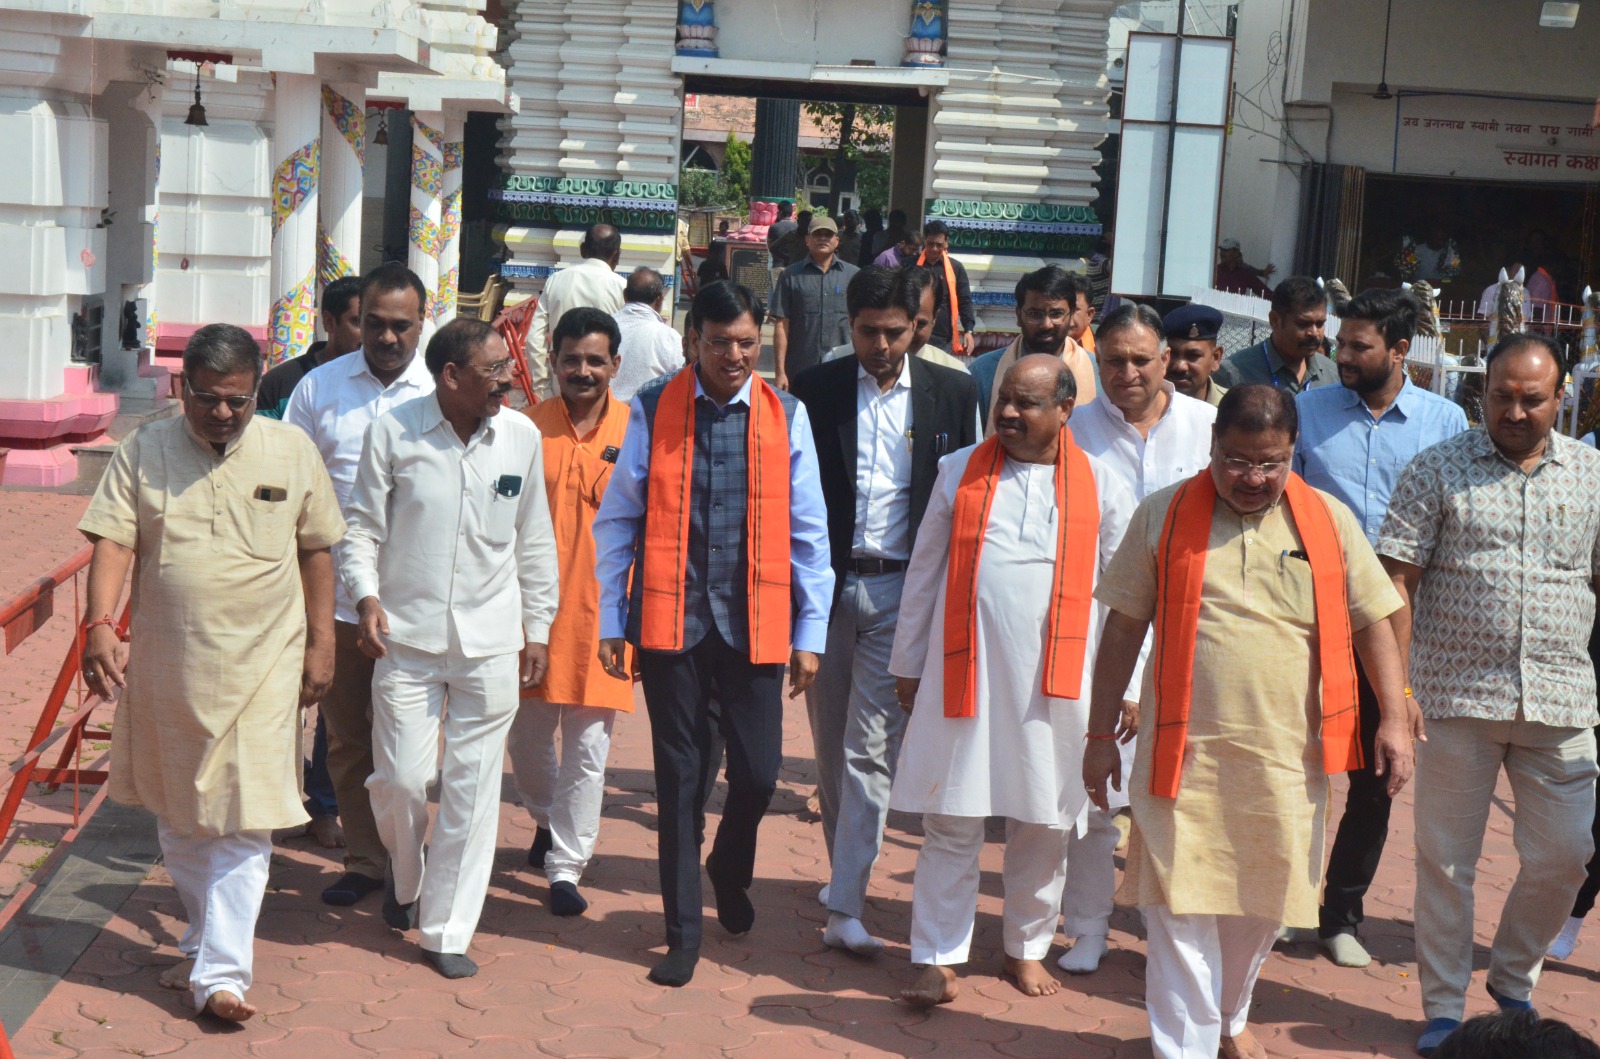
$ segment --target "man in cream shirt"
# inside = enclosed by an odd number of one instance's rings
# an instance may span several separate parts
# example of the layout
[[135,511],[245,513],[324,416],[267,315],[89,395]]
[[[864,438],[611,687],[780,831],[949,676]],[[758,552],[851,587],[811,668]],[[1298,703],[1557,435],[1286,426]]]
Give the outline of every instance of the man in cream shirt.
[[612,315],[623,308],[625,279],[615,272],[621,256],[621,233],[610,224],[596,224],[587,230],[579,247],[582,260],[555,273],[547,280],[539,298],[525,344],[526,361],[535,393],[542,398],[552,395],[549,357],[551,353],[550,334],[566,311],[579,306],[588,306]]
[[[541,437],[530,419],[499,414],[510,386],[512,360],[497,333],[482,321],[458,317],[431,338],[424,358],[438,388],[377,419],[368,430],[348,512],[353,528],[341,559],[341,575],[360,615],[359,647],[377,662],[373,684],[373,774],[367,783],[379,832],[391,858],[383,915],[394,929],[419,928],[423,956],[446,978],[470,977],[478,968],[466,954],[485,898],[494,853],[506,738],[518,707],[518,688],[542,681],[558,594],[556,545],[544,485]],[[438,820],[429,839],[428,787],[439,777]]]

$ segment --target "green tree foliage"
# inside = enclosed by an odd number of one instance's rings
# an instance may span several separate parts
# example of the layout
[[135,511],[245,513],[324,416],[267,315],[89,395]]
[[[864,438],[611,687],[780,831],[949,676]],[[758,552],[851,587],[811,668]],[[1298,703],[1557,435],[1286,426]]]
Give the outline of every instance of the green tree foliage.
[[855,187],[862,208],[885,207],[888,202],[890,163],[896,108],[892,106],[807,102],[802,105],[806,113],[818,125],[835,154],[834,171],[839,174],[848,166],[854,166],[856,174]]
[[751,145],[738,138],[731,129],[726,140],[721,182],[728,203],[735,204],[742,209],[746,208],[749,200],[752,160]]

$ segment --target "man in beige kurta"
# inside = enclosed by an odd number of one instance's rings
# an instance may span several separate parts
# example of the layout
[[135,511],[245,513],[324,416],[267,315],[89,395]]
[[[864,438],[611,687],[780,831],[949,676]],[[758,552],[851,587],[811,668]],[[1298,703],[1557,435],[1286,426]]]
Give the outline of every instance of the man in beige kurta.
[[[1152,794],[1156,738],[1141,737],[1129,789],[1135,830],[1120,898],[1142,908],[1150,935],[1146,998],[1157,1059],[1265,1056],[1246,1026],[1251,990],[1280,925],[1311,927],[1317,923],[1327,791],[1315,594],[1305,540],[1283,499],[1297,428],[1292,398],[1268,385],[1230,390],[1218,410],[1209,475],[1216,486],[1196,628],[1190,709],[1177,797]],[[1123,704],[1112,689],[1125,686],[1158,604],[1158,582],[1169,543],[1162,538],[1168,511],[1184,482],[1152,494],[1139,506],[1095,596],[1112,610],[1098,656],[1084,780],[1092,799],[1103,804],[1108,779],[1120,789],[1120,765],[1111,737]],[[1388,618],[1401,602],[1346,506],[1323,496],[1342,550],[1351,639],[1378,690],[1385,717],[1377,744],[1378,767],[1395,791],[1411,771],[1411,747],[1402,693],[1403,669]],[[1165,656],[1160,637],[1145,674],[1138,727],[1154,733],[1158,717],[1157,680]]]
[[[92,691],[108,697],[122,689],[114,720],[109,795],[155,813],[164,859],[190,921],[179,947],[188,958],[162,978],[173,988],[192,988],[196,1007],[236,1021],[255,1013],[243,998],[250,983],[252,937],[266,883],[271,831],[307,821],[300,795],[300,708],[316,701],[332,675],[332,561],[328,550],[345,532],[330,481],[312,442],[295,428],[252,416],[262,358],[250,334],[225,324],[197,330],[185,352],[185,415],[144,426],[120,445],[79,527],[94,543],[83,673]],[[130,641],[122,643],[112,619],[130,563],[134,571]]]

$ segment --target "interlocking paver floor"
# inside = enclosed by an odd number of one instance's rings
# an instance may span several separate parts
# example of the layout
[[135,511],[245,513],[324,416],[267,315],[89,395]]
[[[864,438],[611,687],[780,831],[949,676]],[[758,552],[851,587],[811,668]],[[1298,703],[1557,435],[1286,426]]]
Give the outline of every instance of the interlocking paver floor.
[[[483,969],[474,979],[448,983],[418,961],[414,935],[402,938],[381,924],[375,897],[356,909],[329,909],[316,896],[335,868],[322,850],[298,844],[279,847],[258,933],[253,1001],[263,1013],[240,1029],[194,1021],[182,996],[158,987],[158,970],[175,957],[181,909],[159,866],[14,1038],[19,1057],[165,1055],[302,1059],[380,1054],[389,1059],[447,1056],[668,1057],[724,1056],[775,1059],[851,1056],[1008,1057],[1148,1057],[1143,1009],[1142,931],[1134,912],[1118,910],[1108,957],[1096,975],[1063,979],[1058,996],[1029,1000],[998,978],[1000,845],[986,846],[974,952],[959,999],[932,1012],[909,1009],[891,998],[908,977],[906,933],[917,836],[914,818],[894,818],[874,879],[867,920],[890,948],[869,962],[823,948],[819,931],[827,915],[815,898],[827,870],[820,826],[800,816],[811,783],[810,742],[802,706],[789,703],[782,782],[763,832],[753,893],[759,920],[749,936],[728,938],[710,918],[699,973],[682,991],[649,985],[643,974],[662,949],[648,727],[643,709],[618,723],[598,852],[583,885],[592,907],[582,920],[560,920],[548,914],[545,883],[524,863],[532,827],[506,782],[496,868],[473,953]],[[1336,969],[1311,944],[1282,947],[1266,962],[1251,1019],[1273,1057],[1410,1055],[1420,1010],[1411,941],[1411,802],[1407,795],[1396,809],[1389,851],[1368,901],[1366,939],[1377,960],[1368,970]],[[1509,834],[1509,790],[1502,787],[1478,876],[1478,965],[1468,1010],[1488,1010],[1482,986],[1488,944],[1515,865]],[[1600,925],[1571,961],[1547,968],[1535,998],[1546,1011],[1600,1033]],[[15,657],[0,672],[5,688],[21,679]]]

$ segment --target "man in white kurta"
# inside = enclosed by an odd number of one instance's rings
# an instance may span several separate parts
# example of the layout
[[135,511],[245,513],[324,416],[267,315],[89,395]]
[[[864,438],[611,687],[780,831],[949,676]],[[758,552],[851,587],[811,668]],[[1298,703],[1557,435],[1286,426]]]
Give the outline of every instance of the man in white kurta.
[[[1147,307],[1128,302],[1108,316],[1099,329],[1097,363],[1100,390],[1097,396],[1074,413],[1072,428],[1077,444],[1119,476],[1130,487],[1136,502],[1203,469],[1208,463],[1215,407],[1178,393],[1164,377],[1169,358],[1160,316]],[[1112,792],[1107,813],[1091,806],[1083,834],[1069,837],[1062,909],[1062,932],[1075,943],[1057,964],[1069,973],[1084,974],[1095,972],[1106,949],[1115,888],[1114,854],[1120,835],[1114,814],[1128,805],[1126,792]],[[1131,773],[1137,741],[1121,742],[1124,775]],[[1139,692],[1137,680],[1128,690],[1125,708],[1136,711]]]
[[[545,675],[549,629],[557,609],[558,560],[544,482],[541,436],[527,416],[499,414],[510,387],[512,360],[499,336],[483,321],[457,317],[433,335],[424,357],[437,389],[380,417],[369,428],[349,508],[350,534],[339,570],[360,614],[360,649],[377,660],[373,684],[373,773],[367,783],[378,829],[390,858],[383,919],[399,931],[417,927],[424,958],[447,979],[471,976],[478,968],[466,954],[484,902],[495,847],[506,738],[518,707],[518,684],[533,686]],[[429,789],[437,778],[439,808],[429,842]]]
[[[1055,931],[1066,832],[1082,825],[1088,802],[1079,780],[1089,697],[1086,682],[1080,699],[1047,698],[1042,689],[1046,631],[1058,552],[1057,444],[1072,442],[1067,426],[1075,391],[1071,373],[1056,357],[1025,356],[1006,374],[996,404],[997,435],[1006,455],[997,479],[976,573],[975,717],[947,717],[944,699],[945,599],[958,487],[976,448],[944,458],[908,571],[890,671],[900,679],[901,706],[911,709],[889,807],[923,815],[925,837],[915,873],[911,961],[928,969],[904,998],[925,1005],[953,1000],[957,987],[950,966],[966,962],[973,928],[986,817],[1006,818],[1004,943],[1006,971],[1029,996],[1056,992],[1057,984],[1042,965]],[[1134,506],[1131,493],[1118,477],[1088,456],[1100,507],[1094,578],[1116,550]],[[1103,607],[1090,606],[1084,676],[1091,670]]]
[[[256,1013],[244,997],[252,979],[253,933],[267,883],[272,831],[307,821],[300,795],[300,708],[318,701],[333,672],[333,563],[328,550],[345,532],[331,484],[313,444],[299,430],[252,415],[262,360],[251,335],[232,325],[211,325],[195,331],[184,354],[185,415],[148,424],[121,443],[78,528],[93,541],[83,671],[90,690],[103,697],[122,687],[114,722],[109,792],[115,800],[154,812],[164,860],[189,922],[178,946],[186,958],[161,976],[164,987],[191,990],[195,1007],[234,1022]],[[129,566],[135,567],[130,645],[120,641],[114,617]]]

